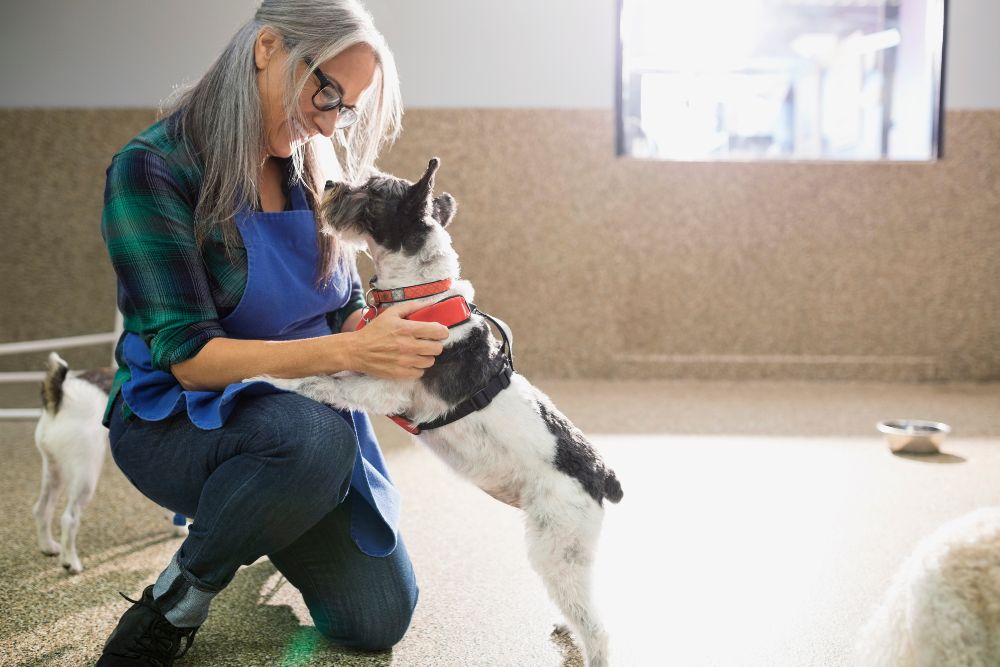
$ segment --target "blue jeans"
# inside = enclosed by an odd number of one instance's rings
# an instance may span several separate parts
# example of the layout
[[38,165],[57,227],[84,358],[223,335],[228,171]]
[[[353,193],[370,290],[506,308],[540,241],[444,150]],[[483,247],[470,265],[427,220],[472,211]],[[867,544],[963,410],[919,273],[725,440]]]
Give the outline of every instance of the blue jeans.
[[209,600],[232,580],[240,565],[252,563],[264,554],[301,593],[319,631],[338,644],[370,650],[386,649],[400,640],[409,625],[419,595],[413,571],[402,537],[389,557],[370,557],[359,550],[350,537],[350,504],[365,501],[348,491],[357,447],[351,427],[334,410],[294,392],[242,397],[222,428],[204,431],[190,422],[185,411],[157,423],[136,417],[124,422],[120,393],[113,406],[110,428],[111,451],[118,466],[137,489],[156,504],[194,519],[186,538],[152,592],[169,621],[180,627],[198,625],[206,618]]

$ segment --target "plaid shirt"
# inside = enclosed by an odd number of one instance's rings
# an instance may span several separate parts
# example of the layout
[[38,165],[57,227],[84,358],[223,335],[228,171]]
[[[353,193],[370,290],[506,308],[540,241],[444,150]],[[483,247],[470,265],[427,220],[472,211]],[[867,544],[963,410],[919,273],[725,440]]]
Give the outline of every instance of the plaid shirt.
[[[199,252],[194,236],[193,212],[197,204],[203,168],[185,149],[173,130],[173,117],[164,118],[143,131],[113,157],[107,173],[101,229],[118,280],[117,301],[124,319],[124,331],[139,334],[150,348],[153,367],[170,373],[170,366],[193,357],[211,338],[227,336],[219,321],[236,308],[245,288],[248,274],[246,250],[242,247],[231,249],[232,260],[226,254],[220,233],[211,234]],[[332,332],[338,332],[350,313],[364,306],[363,292],[355,269],[350,300],[342,309],[326,315]],[[122,355],[123,332],[114,352],[119,364],[103,419],[104,426],[109,426],[111,406],[121,386],[131,375]],[[123,408],[126,418],[131,412],[126,404]]]

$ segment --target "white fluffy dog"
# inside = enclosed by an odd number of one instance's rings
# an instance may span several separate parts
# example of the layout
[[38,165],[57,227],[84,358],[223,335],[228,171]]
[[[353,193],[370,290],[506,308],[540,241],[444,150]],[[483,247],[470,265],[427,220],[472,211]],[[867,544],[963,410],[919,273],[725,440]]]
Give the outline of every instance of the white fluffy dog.
[[[608,663],[607,635],[590,600],[591,567],[603,518],[603,499],[618,503],[623,493],[617,478],[586,439],[539,389],[513,370],[509,348],[497,342],[483,316],[473,305],[471,317],[452,326],[442,353],[419,380],[388,380],[350,372],[298,379],[258,378],[336,407],[388,415],[403,415],[421,429],[417,438],[457,471],[489,494],[524,511],[529,559],[582,643],[589,667],[602,667]],[[366,244],[378,274],[371,284],[380,304],[406,300],[432,304],[450,298],[465,303],[473,298],[472,284],[459,278],[459,262],[446,229],[457,208],[451,195],[432,196],[433,178],[439,163],[435,157],[417,184],[379,173],[359,187],[330,184],[321,210],[325,219],[346,241]],[[421,297],[430,285],[446,285],[433,295]],[[498,324],[505,340],[509,337],[505,325]]]
[[[77,553],[76,540],[83,511],[92,498],[98,483],[106,451],[109,447],[108,432],[101,422],[115,372],[109,368],[96,369],[72,375],[66,362],[56,352],[50,352],[47,373],[42,385],[43,411],[35,430],[34,439],[42,458],[41,491],[33,508],[39,548],[46,555],[61,555],[61,565],[71,573],[79,573],[84,569]],[[55,542],[52,535],[52,522],[55,505],[63,488],[67,495],[67,503],[61,518],[61,544]],[[186,526],[175,525],[175,533],[182,536],[188,532]],[[173,513],[167,511],[166,516],[173,518]]]
[[896,574],[881,604],[861,633],[856,649],[857,664],[861,667],[997,667],[1000,663],[1000,508],[989,508],[975,511],[945,524],[921,541]]

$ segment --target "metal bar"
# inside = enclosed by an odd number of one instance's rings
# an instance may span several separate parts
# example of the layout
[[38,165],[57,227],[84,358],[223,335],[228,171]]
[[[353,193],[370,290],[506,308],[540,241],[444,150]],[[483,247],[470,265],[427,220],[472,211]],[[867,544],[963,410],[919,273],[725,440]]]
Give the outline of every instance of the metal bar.
[[8,343],[0,343],[0,355],[16,354],[28,352],[41,351],[107,343],[114,343],[118,337],[115,332],[104,333],[31,341]]
[[35,382],[44,380],[46,373],[43,371],[28,371],[26,372],[0,372],[0,383]]
[[29,409],[0,409],[0,420],[31,420],[40,418],[42,411],[40,408],[31,408]]

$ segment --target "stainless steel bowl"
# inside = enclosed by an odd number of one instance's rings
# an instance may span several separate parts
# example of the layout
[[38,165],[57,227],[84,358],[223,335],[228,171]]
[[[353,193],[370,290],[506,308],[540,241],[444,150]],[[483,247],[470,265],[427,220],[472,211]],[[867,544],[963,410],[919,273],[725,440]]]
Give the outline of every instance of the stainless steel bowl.
[[945,423],[919,420],[896,419],[878,422],[877,427],[879,431],[885,434],[890,450],[894,452],[917,454],[935,454],[939,452],[941,444],[951,430],[950,426]]

